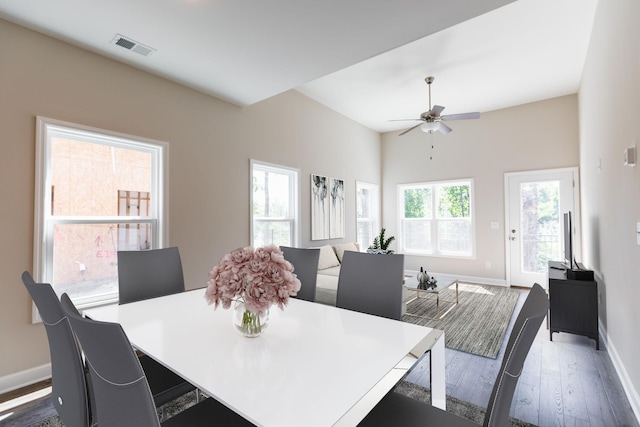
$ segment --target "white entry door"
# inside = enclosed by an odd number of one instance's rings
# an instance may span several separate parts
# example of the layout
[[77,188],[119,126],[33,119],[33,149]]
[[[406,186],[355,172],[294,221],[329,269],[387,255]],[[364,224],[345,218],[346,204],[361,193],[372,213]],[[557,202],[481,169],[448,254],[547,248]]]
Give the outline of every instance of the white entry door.
[[[512,286],[530,287],[537,282],[546,288],[548,261],[563,261],[563,213],[571,210],[574,221],[574,229],[579,231],[578,193],[578,168],[505,174],[507,254],[507,283]],[[574,251],[579,250],[579,239],[574,239]]]

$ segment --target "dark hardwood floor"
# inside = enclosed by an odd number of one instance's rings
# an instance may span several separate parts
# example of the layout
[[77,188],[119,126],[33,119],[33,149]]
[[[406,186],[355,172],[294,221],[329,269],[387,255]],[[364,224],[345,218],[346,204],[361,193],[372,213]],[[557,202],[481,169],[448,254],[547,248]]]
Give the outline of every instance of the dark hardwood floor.
[[[538,426],[639,426],[607,351],[601,343],[601,351],[595,350],[595,341],[588,338],[566,333],[554,333],[553,342],[549,340],[549,332],[544,321],[528,356],[516,390],[511,410],[511,416]],[[495,360],[454,350],[446,349],[446,372],[447,394],[483,407],[487,406],[496,375],[502,361],[507,339]],[[428,358],[418,364],[407,377],[409,381],[428,387],[429,383]],[[522,290],[515,312],[516,314],[525,300],[527,291]],[[514,314],[506,336],[510,333],[515,318]]]

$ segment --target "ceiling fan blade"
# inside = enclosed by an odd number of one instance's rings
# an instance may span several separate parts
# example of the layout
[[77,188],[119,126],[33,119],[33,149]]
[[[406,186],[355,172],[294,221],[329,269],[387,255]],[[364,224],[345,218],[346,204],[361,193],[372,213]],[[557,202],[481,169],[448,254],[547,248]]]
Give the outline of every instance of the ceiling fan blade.
[[407,129],[398,135],[401,136],[420,126],[423,123],[420,123],[412,127]]
[[459,120],[476,119],[480,118],[480,113],[478,112],[472,112],[468,113],[454,114],[449,115],[441,116],[441,119],[444,120],[448,121]]
[[438,130],[443,134],[447,134],[453,131],[452,130],[452,129],[443,123],[441,121]]
[[430,110],[429,115],[433,117],[439,117],[441,113],[445,108],[445,107],[437,105],[434,105],[432,109]]

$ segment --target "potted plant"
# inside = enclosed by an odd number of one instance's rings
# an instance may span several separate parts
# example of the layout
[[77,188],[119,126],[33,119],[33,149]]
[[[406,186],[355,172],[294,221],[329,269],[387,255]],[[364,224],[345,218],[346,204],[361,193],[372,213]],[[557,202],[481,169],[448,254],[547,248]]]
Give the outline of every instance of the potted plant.
[[386,232],[385,228],[382,228],[380,234],[374,238],[373,244],[368,247],[368,253],[379,254],[393,254],[395,251],[388,249],[390,244],[395,240],[395,236],[391,236],[385,239],[385,232]]

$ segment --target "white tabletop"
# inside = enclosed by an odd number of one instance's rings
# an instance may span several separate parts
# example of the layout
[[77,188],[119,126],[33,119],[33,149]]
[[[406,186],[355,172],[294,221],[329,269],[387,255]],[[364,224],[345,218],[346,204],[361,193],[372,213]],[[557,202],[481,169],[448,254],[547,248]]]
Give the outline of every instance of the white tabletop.
[[270,309],[270,324],[259,338],[247,338],[237,333],[232,324],[231,311],[206,305],[203,288],[183,293],[119,306],[115,305],[87,310],[83,313],[96,320],[120,323],[134,346],[184,377],[199,388],[258,425],[283,427],[290,426],[309,426],[354,425],[399,378],[390,374],[411,353],[419,357],[426,349],[432,349],[432,364],[435,359],[438,383],[431,386],[435,394],[444,402],[444,334],[438,330],[291,298],[284,312],[275,306]]

